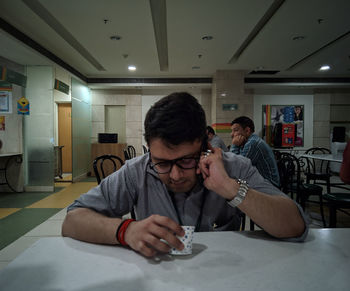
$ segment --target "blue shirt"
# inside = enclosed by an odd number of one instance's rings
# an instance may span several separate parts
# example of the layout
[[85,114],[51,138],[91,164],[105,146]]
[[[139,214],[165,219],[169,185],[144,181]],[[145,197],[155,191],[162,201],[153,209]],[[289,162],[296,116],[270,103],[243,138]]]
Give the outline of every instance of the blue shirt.
[[251,134],[246,143],[242,146],[231,145],[230,151],[236,154],[244,156],[250,159],[252,163],[252,165],[256,167],[261,175],[272,183],[277,187],[280,185],[280,181],[277,164],[273,153],[270,147],[266,144],[267,143],[255,134]]

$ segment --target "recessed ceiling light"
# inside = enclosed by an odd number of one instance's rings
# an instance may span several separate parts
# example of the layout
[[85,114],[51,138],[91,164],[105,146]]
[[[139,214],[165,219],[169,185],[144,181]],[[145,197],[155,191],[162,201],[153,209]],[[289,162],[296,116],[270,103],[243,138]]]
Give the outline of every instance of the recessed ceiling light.
[[330,70],[330,66],[328,65],[324,65],[320,67],[319,70],[320,71],[325,71]]
[[117,35],[114,35],[110,36],[110,39],[113,40],[120,40],[121,38],[122,37]]
[[135,71],[136,70],[136,66],[132,65],[129,65],[128,68],[129,71]]
[[299,35],[301,36],[296,36],[291,39],[294,41],[300,41],[305,39],[305,36],[303,36]]
[[204,36],[203,35],[202,40],[212,40],[213,38],[214,37],[209,35],[208,36]]

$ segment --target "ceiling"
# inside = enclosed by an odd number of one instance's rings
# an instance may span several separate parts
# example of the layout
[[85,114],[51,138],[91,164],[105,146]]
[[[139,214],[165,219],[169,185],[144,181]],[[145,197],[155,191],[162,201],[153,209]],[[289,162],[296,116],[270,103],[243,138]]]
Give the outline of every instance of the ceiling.
[[[285,78],[337,78],[350,82],[350,0],[276,0],[95,0],[0,0],[0,43],[0,56],[23,65],[42,65],[57,62],[68,70],[93,82],[104,79],[108,84],[108,78],[192,78],[212,78],[217,70],[244,70],[246,77]],[[332,69],[323,73],[318,70],[321,65],[329,64]],[[128,65],[136,65],[136,71],[128,71]],[[120,40],[111,40],[111,36],[119,36]],[[204,40],[204,36],[211,36],[212,40]],[[267,74],[267,71],[279,71],[274,74]]]

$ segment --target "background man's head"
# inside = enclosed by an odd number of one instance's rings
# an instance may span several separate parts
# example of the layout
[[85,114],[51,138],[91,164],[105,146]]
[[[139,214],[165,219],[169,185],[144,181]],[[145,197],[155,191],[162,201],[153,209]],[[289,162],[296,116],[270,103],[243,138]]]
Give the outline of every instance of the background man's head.
[[232,131],[231,135],[234,139],[234,136],[238,135],[242,135],[247,138],[252,134],[255,130],[254,122],[248,117],[244,116],[242,116],[235,119],[231,122],[231,127]]
[[206,120],[205,113],[202,107],[193,96],[185,92],[177,92],[162,98],[151,107],[147,113],[144,124],[145,132],[145,139],[148,145],[150,145],[151,140],[155,138],[160,138],[165,143],[169,145],[178,145],[185,142],[192,142],[196,140],[205,141],[206,139]]
[[214,129],[210,126],[207,126],[207,133],[209,142],[213,137],[214,137],[215,133]]

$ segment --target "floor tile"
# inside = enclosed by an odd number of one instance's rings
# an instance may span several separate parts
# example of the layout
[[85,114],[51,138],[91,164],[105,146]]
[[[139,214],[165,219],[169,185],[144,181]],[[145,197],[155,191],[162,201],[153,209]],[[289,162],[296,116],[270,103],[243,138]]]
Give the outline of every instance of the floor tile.
[[62,189],[63,188],[55,188],[55,192],[44,193],[42,192],[34,192],[12,193],[1,193],[0,196],[0,207],[3,208],[22,208],[32,204],[42,199],[54,194],[56,192]]
[[39,237],[25,237],[23,236],[6,247],[1,250],[0,253],[0,262],[3,261],[10,261],[17,257],[17,256],[33,244],[38,240],[41,238]]
[[0,241],[0,250],[16,240],[25,234],[36,226],[45,221],[56,213],[62,209],[32,209],[24,208],[0,220],[0,234],[1,232]]
[[67,208],[65,208],[61,210],[51,217],[50,216],[49,220],[64,220],[65,217],[67,212]]
[[0,219],[1,219],[7,216],[20,210],[22,208],[0,208]]
[[61,229],[63,221],[64,220],[48,220],[43,223],[32,229],[32,230],[25,234],[25,237],[38,237],[57,236],[61,236]]
[[82,194],[85,193],[98,184],[95,182],[84,182],[80,183],[72,183],[69,187],[65,188],[59,192],[51,195],[33,204],[28,206],[28,208],[64,208],[70,205],[77,198]]

